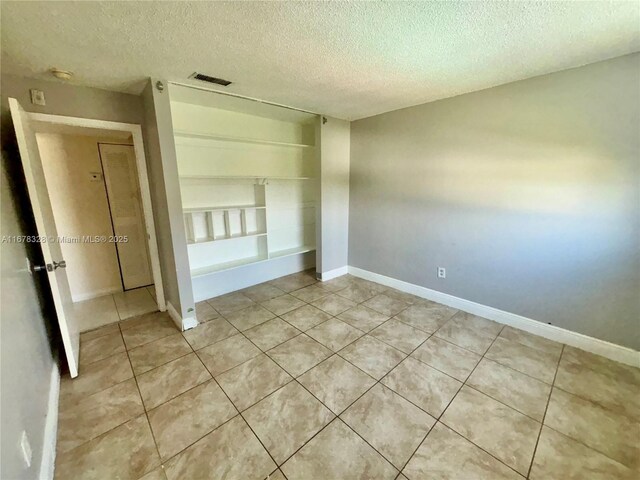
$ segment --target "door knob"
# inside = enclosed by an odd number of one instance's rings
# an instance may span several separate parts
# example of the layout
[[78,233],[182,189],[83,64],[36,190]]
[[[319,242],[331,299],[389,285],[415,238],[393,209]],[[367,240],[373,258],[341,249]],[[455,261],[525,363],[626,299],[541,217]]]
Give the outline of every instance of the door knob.
[[52,264],[50,263],[43,265],[34,265],[33,267],[33,271],[36,272],[43,271],[45,270],[50,272],[53,271],[58,268],[66,268],[66,261],[63,260],[59,262],[54,261]]

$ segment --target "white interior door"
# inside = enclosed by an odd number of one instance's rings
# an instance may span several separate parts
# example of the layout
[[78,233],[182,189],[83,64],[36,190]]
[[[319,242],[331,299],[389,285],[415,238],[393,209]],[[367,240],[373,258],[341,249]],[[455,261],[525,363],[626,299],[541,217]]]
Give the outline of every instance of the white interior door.
[[121,239],[126,237],[126,241],[116,243],[120,265],[121,273],[125,290],[153,284],[149,258],[147,236],[140,194],[134,147],[127,145],[103,144],[99,145],[114,230],[114,234]]
[[68,363],[71,377],[76,377],[78,373],[79,351],[79,334],[77,322],[74,316],[74,310],[66,271],[58,236],[38,148],[35,133],[31,128],[28,116],[16,99],[10,98],[9,102],[30,200],[34,215],[39,237],[47,240],[40,243],[47,268],[39,272],[34,272],[34,275],[47,275],[50,284],[58,321]]

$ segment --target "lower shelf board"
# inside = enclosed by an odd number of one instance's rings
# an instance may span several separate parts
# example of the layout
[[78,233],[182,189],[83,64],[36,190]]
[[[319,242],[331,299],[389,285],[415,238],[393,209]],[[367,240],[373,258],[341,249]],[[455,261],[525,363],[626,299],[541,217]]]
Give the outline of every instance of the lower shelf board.
[[315,251],[316,247],[314,246],[302,246],[299,247],[270,252],[268,257],[262,256],[248,257],[228,262],[221,263],[191,270],[191,277],[197,277],[219,272],[225,271],[244,266],[279,258]]

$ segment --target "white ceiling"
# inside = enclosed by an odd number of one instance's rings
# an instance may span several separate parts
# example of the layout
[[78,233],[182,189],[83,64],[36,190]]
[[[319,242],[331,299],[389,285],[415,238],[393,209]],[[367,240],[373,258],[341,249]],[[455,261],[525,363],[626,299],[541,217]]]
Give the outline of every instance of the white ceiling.
[[74,71],[77,84],[139,94],[145,78],[151,76],[184,82],[191,73],[198,71],[234,81],[227,91],[347,119],[355,119],[615,57],[640,50],[640,2],[632,1],[405,2],[143,2],[1,2],[2,72],[42,78],[51,66]]

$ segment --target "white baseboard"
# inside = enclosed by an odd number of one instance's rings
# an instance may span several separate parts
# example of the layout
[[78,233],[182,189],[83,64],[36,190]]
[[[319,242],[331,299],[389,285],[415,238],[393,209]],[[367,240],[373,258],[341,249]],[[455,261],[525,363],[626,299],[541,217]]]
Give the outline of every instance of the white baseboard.
[[193,328],[198,325],[198,323],[195,317],[184,318],[180,315],[172,304],[168,300],[166,303],[166,309],[177,327],[182,331],[189,330],[187,329]]
[[349,267],[348,266],[344,266],[336,269],[321,273],[320,276],[320,280],[324,282],[347,274],[348,272]]
[[347,271],[352,275],[368,280],[467,312],[507,325],[514,327],[551,340],[569,345],[635,367],[640,367],[640,352],[618,345],[515,314],[413,284],[358,268],[349,266]]
[[75,303],[83,301],[89,300],[103,296],[117,293],[121,293],[123,291],[122,287],[115,287],[111,288],[108,288],[86,293],[80,294],[72,294],[72,301]]
[[49,395],[43,442],[43,450],[40,467],[39,480],[53,480],[54,476],[55,463],[58,419],[58,411],[60,387],[60,376],[57,364],[54,362],[51,374]]

